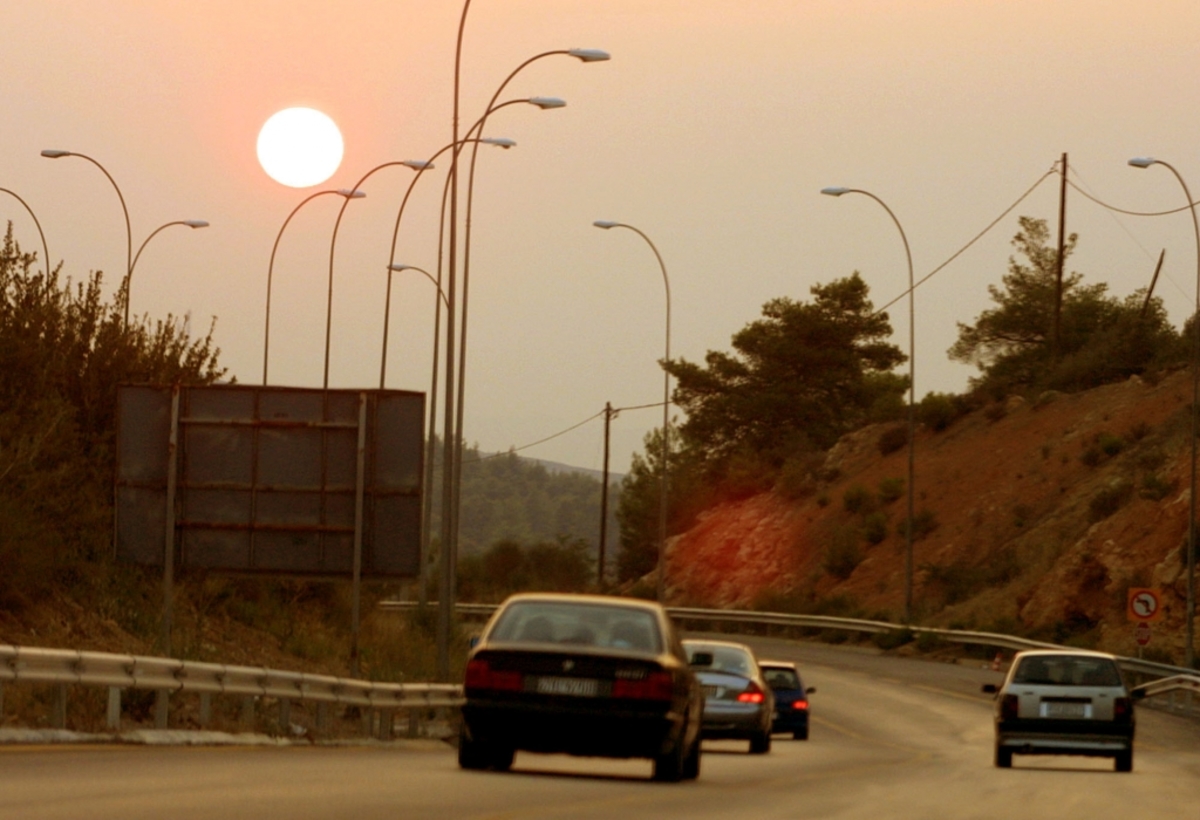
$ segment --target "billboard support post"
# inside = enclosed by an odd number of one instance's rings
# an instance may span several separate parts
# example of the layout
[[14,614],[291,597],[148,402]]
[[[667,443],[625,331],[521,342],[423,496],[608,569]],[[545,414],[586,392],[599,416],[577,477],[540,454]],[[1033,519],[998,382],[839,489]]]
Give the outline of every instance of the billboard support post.
[[367,411],[367,393],[360,393],[358,405],[358,422],[356,456],[356,483],[352,583],[352,618],[351,675],[356,678],[360,676],[359,656],[362,556],[362,541],[366,447]]

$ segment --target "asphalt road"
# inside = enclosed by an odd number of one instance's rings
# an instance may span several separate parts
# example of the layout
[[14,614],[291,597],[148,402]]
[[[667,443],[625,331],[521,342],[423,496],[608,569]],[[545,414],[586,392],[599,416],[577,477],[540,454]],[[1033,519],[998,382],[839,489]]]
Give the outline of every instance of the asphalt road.
[[1200,818],[1200,724],[1141,708],[1133,774],[1115,774],[1108,759],[1016,757],[1013,770],[993,769],[990,699],[979,692],[979,684],[1000,676],[981,668],[884,657],[850,649],[761,639],[753,641],[761,656],[800,661],[807,685],[815,686],[811,740],[801,742],[777,735],[771,755],[750,757],[746,742],[706,742],[700,780],[692,784],[651,783],[648,761],[610,761],[519,753],[511,774],[460,772],[451,748],[436,741],[404,742],[388,748],[292,748],[0,747],[0,818],[121,818],[622,818],[1026,818]]

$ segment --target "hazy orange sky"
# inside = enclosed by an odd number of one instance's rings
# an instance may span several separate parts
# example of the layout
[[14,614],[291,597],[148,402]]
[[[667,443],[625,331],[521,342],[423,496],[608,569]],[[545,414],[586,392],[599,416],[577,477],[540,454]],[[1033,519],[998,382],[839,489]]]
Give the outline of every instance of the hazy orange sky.
[[[661,399],[665,294],[654,257],[636,234],[592,228],[595,218],[629,222],[653,237],[668,267],[673,295],[673,353],[693,360],[721,348],[775,296],[808,299],[810,286],[860,270],[880,305],[904,291],[903,245],[885,212],[865,197],[822,198],[824,185],[865,188],[889,203],[907,232],[918,277],[933,269],[1006,209],[1066,151],[1079,183],[1104,201],[1133,210],[1160,210],[1184,205],[1182,189],[1166,169],[1129,169],[1128,158],[1148,154],[1174,163],[1200,196],[1198,76],[1200,5],[1193,1],[1015,0],[473,0],[464,46],[463,119],[474,120],[507,73],[535,53],[574,46],[606,49],[614,60],[586,66],[563,56],[539,61],[514,80],[505,96],[559,95],[569,107],[548,113],[516,106],[497,114],[488,130],[517,140],[518,148],[481,155],[475,214],[465,435],[488,451],[523,446],[614,406],[652,403]],[[53,260],[75,279],[100,268],[114,287],[125,264],[124,224],[116,197],[103,175],[81,159],[40,159],[44,147],[78,151],[100,160],[120,185],[130,211],[135,249],[159,224],[178,219],[207,219],[208,230],[165,230],[145,249],[132,285],[132,312],[190,314],[198,332],[215,316],[223,361],[240,382],[261,380],[266,267],[277,232],[292,207],[319,187],[347,187],[377,163],[429,156],[449,140],[454,41],[461,3],[406,0],[214,0],[203,4],[153,0],[43,0],[4,7],[5,48],[0,53],[0,186],[22,195],[42,222]],[[387,258],[395,214],[412,172],[388,168],[363,185],[369,197],[350,206],[339,233],[335,271],[331,385],[377,387]],[[1071,267],[1123,296],[1147,283],[1160,249],[1168,250],[1159,291],[1177,325],[1190,313],[1196,278],[1195,241],[1187,214],[1151,219],[1115,215],[1071,193],[1067,225],[1082,237]],[[946,360],[959,322],[973,322],[1005,270],[1019,214],[1057,220],[1057,180],[1051,177],[984,239],[917,291],[917,393],[962,390],[973,370]],[[338,202],[324,196],[294,218],[279,248],[272,301],[271,382],[321,385],[329,243]],[[306,104],[333,116],[346,138],[345,161],[328,184],[299,192],[269,180],[255,158],[256,133],[272,112]],[[410,273],[395,281],[388,387],[424,391],[429,385],[433,288]],[[401,229],[399,260],[433,270],[436,265],[436,211],[442,178],[431,172],[419,184]],[[602,425],[597,421],[524,454],[598,469],[602,460]],[[613,422],[613,468],[622,471],[659,414],[642,409]],[[16,200],[0,195],[0,219],[10,220],[24,249],[41,250],[32,222]],[[907,348],[907,307],[891,308],[896,344]]]

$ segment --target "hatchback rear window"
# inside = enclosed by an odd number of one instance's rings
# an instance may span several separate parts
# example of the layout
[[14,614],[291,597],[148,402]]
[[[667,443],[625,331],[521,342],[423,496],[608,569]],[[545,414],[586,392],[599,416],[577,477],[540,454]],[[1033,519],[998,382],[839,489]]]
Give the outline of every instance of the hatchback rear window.
[[649,611],[627,607],[551,602],[516,602],[506,608],[488,638],[493,641],[523,643],[557,643],[616,648],[653,653],[660,653],[662,645],[657,620]]
[[1117,665],[1111,659],[1066,655],[1039,655],[1022,659],[1013,677],[1013,683],[1035,685],[1091,686],[1114,687],[1123,685]]
[[801,683],[796,672],[790,669],[782,668],[763,668],[762,671],[764,677],[769,686],[773,689],[780,690],[792,690],[801,688]]

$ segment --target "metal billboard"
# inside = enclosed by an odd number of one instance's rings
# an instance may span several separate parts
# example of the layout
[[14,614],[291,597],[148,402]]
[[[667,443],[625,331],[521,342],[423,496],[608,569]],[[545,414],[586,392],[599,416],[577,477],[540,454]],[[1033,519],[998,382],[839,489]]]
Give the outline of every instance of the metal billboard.
[[406,578],[418,575],[423,465],[424,393],[390,390],[330,390],[234,385],[202,386],[123,385],[118,390],[116,505],[116,550],[118,558],[144,565],[307,576],[348,577],[356,574],[356,554],[362,578]]

